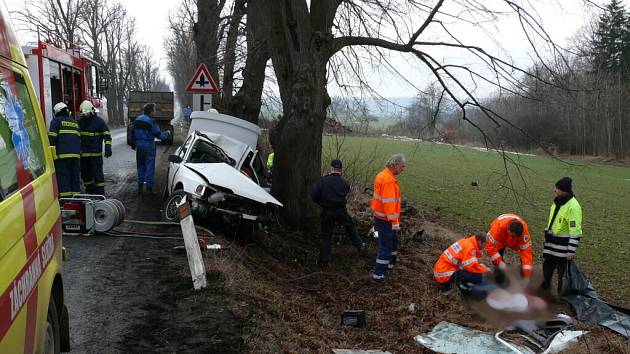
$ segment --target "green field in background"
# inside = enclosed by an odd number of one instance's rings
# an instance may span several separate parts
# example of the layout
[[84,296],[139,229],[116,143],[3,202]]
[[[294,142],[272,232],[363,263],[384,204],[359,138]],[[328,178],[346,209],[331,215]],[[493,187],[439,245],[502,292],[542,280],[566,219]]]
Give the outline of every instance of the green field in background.
[[[537,257],[542,255],[542,236],[552,200],[554,184],[560,177],[569,176],[573,179],[573,190],[583,209],[583,235],[577,255],[579,265],[587,274],[597,289],[605,294],[607,298],[619,304],[630,305],[630,270],[628,266],[630,259],[630,168],[568,161],[561,161],[545,156],[533,156],[506,154],[507,162],[498,152],[424,142],[409,142],[372,138],[339,138],[328,136],[323,139],[323,162],[339,156],[344,162],[344,168],[349,177],[360,184],[371,183],[374,174],[381,169],[388,157],[399,152],[407,155],[407,169],[400,179],[403,196],[415,207],[419,209],[431,220],[450,226],[456,231],[466,228],[474,230],[487,230],[489,223],[498,215],[504,213],[515,213],[524,217],[530,227]],[[401,222],[404,228],[404,217]]]

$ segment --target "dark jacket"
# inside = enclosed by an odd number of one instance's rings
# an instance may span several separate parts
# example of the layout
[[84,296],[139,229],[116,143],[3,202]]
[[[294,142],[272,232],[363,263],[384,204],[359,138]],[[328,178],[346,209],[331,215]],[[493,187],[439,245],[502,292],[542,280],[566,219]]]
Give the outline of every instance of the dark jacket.
[[111,151],[111,134],[107,125],[103,119],[97,115],[94,115],[90,117],[83,117],[78,121],[81,132],[81,146],[82,148],[81,157],[102,157],[103,145],[103,141],[105,144],[105,151]]
[[72,118],[65,115],[56,115],[50,123],[49,133],[48,133],[50,145],[56,147],[56,158],[79,158],[81,151],[81,138],[78,125]]
[[346,208],[347,200],[346,198],[350,190],[350,187],[347,181],[338,173],[334,172],[320,178],[319,182],[316,184],[311,193],[312,199],[315,203],[319,204],[323,209],[333,209]]

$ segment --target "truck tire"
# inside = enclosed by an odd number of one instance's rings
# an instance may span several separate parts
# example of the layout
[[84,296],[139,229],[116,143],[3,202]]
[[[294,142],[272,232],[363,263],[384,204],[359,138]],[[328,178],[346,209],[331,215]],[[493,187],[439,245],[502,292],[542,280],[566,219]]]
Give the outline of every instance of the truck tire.
[[58,313],[56,307],[52,294],[49,301],[45,332],[44,337],[43,349],[42,353],[47,354],[60,354],[60,345],[61,341],[60,336],[60,329]]
[[164,221],[171,222],[180,222],[179,215],[177,209],[177,203],[178,205],[186,194],[183,190],[179,189],[173,192],[166,200],[163,206],[161,214]]

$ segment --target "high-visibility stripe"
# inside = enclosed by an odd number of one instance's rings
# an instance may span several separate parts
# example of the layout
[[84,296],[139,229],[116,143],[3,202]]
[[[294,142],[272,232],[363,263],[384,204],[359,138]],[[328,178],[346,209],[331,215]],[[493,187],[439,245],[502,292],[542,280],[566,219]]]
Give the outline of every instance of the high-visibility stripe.
[[387,215],[386,214],[381,212],[375,211],[373,209],[373,214],[378,216],[385,217],[386,219]]
[[90,137],[100,136],[111,135],[109,131],[103,132],[90,132],[82,131],[81,134],[83,136],[92,136]]
[[532,265],[522,265],[522,269],[529,270],[531,270],[533,268]]
[[461,265],[465,267],[466,266],[473,263],[478,262],[478,259],[476,257],[472,257],[474,258],[471,258],[461,263]]
[[103,187],[105,186],[105,182],[98,182],[93,184],[97,187]]
[[81,153],[81,157],[101,157],[103,156],[102,152],[97,153],[83,152]]
[[496,244],[498,243],[494,238],[490,232],[489,233],[488,231],[487,236],[488,242],[489,240],[492,244]]
[[58,136],[58,133],[54,132],[48,132],[48,136],[52,136],[54,137]]
[[382,199],[383,204],[384,203],[399,202],[400,202],[400,198],[386,198]]
[[491,258],[493,261],[501,257],[502,256],[498,253],[495,253],[495,254],[491,256]]
[[552,250],[544,249],[543,252],[543,254],[549,254],[558,257],[562,258],[566,258],[566,253],[562,253],[553,251]]
[[398,251],[392,251],[391,254],[392,256],[396,256],[398,253]]
[[60,154],[56,157],[58,157],[58,159],[71,158],[79,158],[82,156],[78,154]]
[[451,262],[456,265],[459,265],[459,261],[452,256],[448,249],[444,251],[444,253]]
[[83,184],[86,185],[90,185],[94,183],[93,179],[92,181],[83,181]]
[[105,141],[106,146],[107,145],[111,145],[113,143],[110,141]]
[[455,271],[450,271],[446,272],[434,272],[434,276],[439,278],[444,277],[452,276],[453,275]]
[[384,279],[384,275],[377,275],[373,273],[372,275],[373,279],[380,280],[380,279]]
[[60,131],[59,129],[59,134],[65,134],[80,135],[79,131],[75,130],[71,130],[61,129]]
[[545,242],[544,245],[544,247],[546,247],[554,249],[558,251],[565,251],[569,248],[568,247],[567,245],[559,245],[551,243]]
[[67,191],[69,192],[60,192],[59,195],[61,197],[68,197],[73,195],[77,192]]
[[400,214],[394,214],[390,215],[387,215],[387,218],[390,220],[394,220],[398,218],[399,218]]
[[376,193],[373,193],[372,197],[375,199],[380,200],[382,201],[382,197]]
[[385,260],[379,259],[377,257],[376,262],[378,264],[382,264],[386,265],[390,263],[390,261],[389,260]]

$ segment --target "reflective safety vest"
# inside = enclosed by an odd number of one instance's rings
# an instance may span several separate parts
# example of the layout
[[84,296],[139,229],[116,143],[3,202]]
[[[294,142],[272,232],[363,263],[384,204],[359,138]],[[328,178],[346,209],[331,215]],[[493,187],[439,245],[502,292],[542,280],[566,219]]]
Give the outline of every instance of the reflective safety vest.
[[448,282],[457,270],[465,270],[474,273],[485,273],[487,269],[485,265],[478,262],[482,255],[477,243],[475,235],[461,239],[449,246],[440,256],[434,266],[434,278],[437,282],[442,283]]
[[389,222],[393,225],[399,224],[401,201],[401,195],[399,183],[398,181],[389,168],[386,168],[377,174],[374,180],[374,191],[371,202],[371,208],[375,217]]
[[[575,253],[579,244],[582,233],[582,210],[580,205],[575,197],[573,197],[560,207],[551,227],[548,231],[550,237],[546,237],[543,253],[557,257],[566,258],[567,253]],[[553,202],[550,211],[548,223],[551,222],[556,206]]]
[[[490,229],[487,235],[486,249],[486,253],[491,259],[494,265],[498,266],[503,263],[503,259],[499,252],[500,249],[507,247],[519,252],[523,275],[528,278],[531,274],[533,265],[533,252],[530,232],[526,223],[522,218],[514,214],[502,214],[491,223]],[[511,237],[508,233],[508,229],[509,223],[513,220],[517,220],[521,222],[523,226],[523,234],[519,237]]]

